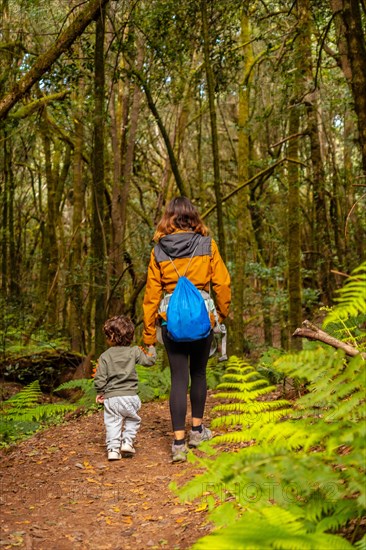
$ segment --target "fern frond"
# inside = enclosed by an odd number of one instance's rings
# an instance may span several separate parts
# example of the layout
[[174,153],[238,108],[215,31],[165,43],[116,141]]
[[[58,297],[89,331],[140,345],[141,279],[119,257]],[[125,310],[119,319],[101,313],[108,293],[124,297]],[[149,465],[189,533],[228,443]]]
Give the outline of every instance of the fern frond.
[[85,392],[89,392],[94,387],[94,383],[93,379],[79,379],[75,380],[71,380],[61,384],[61,385],[56,388],[55,392],[71,389],[80,389],[84,391]]
[[217,405],[213,407],[213,411],[236,411],[243,412],[260,413],[267,410],[272,410],[279,409],[285,407],[289,407],[290,403],[286,400],[279,400],[277,401],[258,401],[243,403],[244,402],[236,403],[228,403]]
[[[287,377],[299,377],[307,382],[308,393],[298,399],[293,409],[285,400],[274,401],[265,384],[261,388],[247,387],[260,375],[238,379],[245,364],[246,374],[250,372],[248,365],[236,358],[234,362],[237,376],[230,377],[229,387],[219,393],[229,403],[221,403],[214,408],[223,415],[213,420],[213,427],[230,426],[235,430],[215,437],[210,443],[214,449],[221,443],[235,443],[232,453],[220,453],[214,458],[198,458],[197,465],[207,471],[193,479],[183,491],[185,499],[194,494],[215,504],[216,510],[212,518],[220,518],[218,525],[224,527],[198,542],[193,548],[281,549],[352,548],[346,539],[324,532],[337,530],[365,514],[366,500],[364,449],[366,431],[364,387],[365,366],[360,355],[347,361],[343,352],[320,348],[281,357],[276,363],[276,369]],[[228,500],[235,504],[225,506]],[[263,390],[263,397],[257,394]]]
[[23,388],[16,394],[3,403],[6,409],[8,407],[14,410],[21,410],[25,408],[29,408],[35,406],[39,401],[42,396],[42,393],[39,382],[40,381],[36,380],[31,383]]
[[327,385],[329,380],[339,373],[343,371],[345,363],[343,352],[327,348],[318,347],[317,349],[305,350],[295,354],[293,353],[283,356],[277,359],[274,364],[275,368],[290,378],[297,378],[301,380],[306,380],[316,385],[317,388]]
[[[300,352],[293,363],[288,357],[280,358],[276,363],[276,367],[288,376],[297,377],[300,372],[310,383],[308,387],[310,391],[299,399],[296,405],[299,410],[306,410],[312,413],[315,418],[321,414],[328,422],[334,419],[349,418],[350,412],[355,415],[364,409],[364,396],[365,362],[359,354],[346,362],[343,353],[330,350],[317,349],[306,353]],[[316,361],[320,361],[320,367],[314,372]],[[304,368],[300,369],[300,361],[303,361]],[[319,370],[323,376],[319,379]]]
[[235,443],[236,444],[250,441],[252,439],[248,433],[248,431],[237,431],[233,432],[228,432],[227,434],[215,436],[213,440],[212,439],[213,444],[231,443]]
[[253,367],[243,360],[243,359],[236,357],[231,356],[230,359],[230,364],[227,365],[226,370],[227,373],[232,372],[236,372],[240,374],[253,371]]
[[[254,402],[257,398],[268,394],[276,389],[274,386],[269,386],[267,385],[261,388],[254,388],[248,384],[244,385],[245,384],[241,385],[241,391],[220,392],[215,394],[215,398],[228,399],[236,399],[243,402]],[[233,388],[231,390],[240,390],[237,386],[233,385],[227,387],[227,389]]]
[[238,382],[240,381],[232,382],[227,381],[220,383],[217,387],[218,390],[225,389],[234,390],[238,390],[238,392],[251,391],[258,388],[259,389],[264,387],[268,388],[268,382],[264,379],[258,380],[251,382]]
[[358,550],[366,550],[366,535],[364,535],[364,537],[362,539],[355,543],[355,547],[356,546]]
[[314,548],[331,548],[335,550],[348,550],[353,547],[348,541],[335,535],[330,535],[319,532],[315,533],[309,532],[303,519],[286,510],[274,506],[270,508],[263,508],[260,513],[247,512],[237,521],[225,529],[215,531],[211,534],[201,539],[193,545],[192,550],[205,550],[210,547],[216,550],[226,550],[233,548],[241,550],[263,550],[263,548],[281,550],[314,550]]
[[[241,440],[255,439],[257,432],[253,433],[248,431],[256,424],[260,426],[269,422],[277,422],[289,415],[292,409],[282,409],[278,410],[274,409],[269,411],[263,411],[260,413],[250,413],[250,412],[243,414],[227,415],[215,418],[211,424],[213,428],[219,428],[225,426],[242,426],[246,431],[242,432],[245,438]],[[225,434],[215,437],[214,442],[215,444],[219,438],[221,443],[226,441],[230,441],[231,434]]]
[[60,385],[55,391],[70,390],[76,389],[81,390],[82,394],[75,403],[75,408],[80,407],[85,407],[88,409],[96,408],[97,407],[95,403],[96,391],[94,385],[94,380],[91,378],[87,379],[81,379],[71,380]]
[[357,517],[359,513],[359,510],[356,502],[348,499],[347,501],[338,501],[331,503],[333,504],[330,516],[324,517],[319,516],[319,521],[317,525],[317,530],[323,531],[335,531],[339,529],[352,519]]
[[364,262],[352,272],[350,277],[346,281],[343,287],[337,291],[337,296],[335,300],[337,304],[326,317],[323,324],[325,327],[331,323],[357,316],[366,312],[366,262]]
[[259,377],[252,367],[247,374],[244,374],[239,371],[239,369],[235,369],[235,372],[227,372],[223,374],[222,379],[224,382],[226,381],[230,382],[230,380],[238,381],[243,382],[247,382],[251,380],[254,380]]
[[64,415],[65,414],[76,409],[76,405],[68,404],[61,404],[52,404],[42,405],[35,407],[19,411],[19,409],[11,409],[7,412],[9,419],[14,422],[42,422],[55,417]]

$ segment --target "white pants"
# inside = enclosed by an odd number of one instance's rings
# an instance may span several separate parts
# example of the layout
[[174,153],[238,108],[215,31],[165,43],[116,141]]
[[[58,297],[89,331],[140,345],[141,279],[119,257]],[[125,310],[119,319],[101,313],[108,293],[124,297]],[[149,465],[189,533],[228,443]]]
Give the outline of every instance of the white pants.
[[121,447],[122,439],[132,445],[141,423],[141,419],[137,413],[142,405],[139,397],[136,395],[134,396],[119,396],[106,398],[104,402],[104,419],[106,430],[106,444],[108,450],[117,449]]

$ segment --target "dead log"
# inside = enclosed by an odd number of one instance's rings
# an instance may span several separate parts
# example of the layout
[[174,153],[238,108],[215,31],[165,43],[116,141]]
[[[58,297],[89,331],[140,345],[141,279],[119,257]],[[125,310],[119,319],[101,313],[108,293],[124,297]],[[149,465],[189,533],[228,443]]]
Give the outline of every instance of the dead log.
[[85,358],[80,354],[59,349],[53,349],[51,350],[45,350],[19,355],[9,355],[0,363],[0,376],[6,381],[14,381],[23,384],[29,384],[35,380],[39,380],[42,390],[47,391],[51,391],[64,382],[73,379],[76,372],[80,378],[80,369],[78,369],[82,364],[85,369]]
[[[309,340],[315,340],[320,341],[337,349],[341,349],[345,351],[346,355],[353,357],[360,354],[360,351],[356,348],[347,343],[341,341],[333,337],[306,319],[302,324],[304,328],[297,328],[292,336],[295,337],[303,337]],[[361,354],[362,358],[366,358],[366,354]]]

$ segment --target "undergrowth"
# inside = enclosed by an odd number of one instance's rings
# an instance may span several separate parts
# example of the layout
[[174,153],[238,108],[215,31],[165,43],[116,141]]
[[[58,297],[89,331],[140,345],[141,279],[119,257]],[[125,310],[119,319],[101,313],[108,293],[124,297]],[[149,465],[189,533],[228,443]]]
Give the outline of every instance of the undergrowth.
[[[206,472],[178,491],[182,499],[191,500],[200,497],[211,512],[211,519],[220,529],[195,544],[194,549],[269,548],[285,549],[348,548],[361,536],[362,529],[353,528],[353,537],[350,542],[337,535],[344,528],[361,525],[366,509],[365,466],[363,457],[365,432],[364,362],[360,355],[346,362],[341,351],[319,349],[281,357],[274,366],[288,377],[296,376],[307,380],[309,392],[298,400],[293,408],[285,400],[272,400],[272,387],[242,360],[232,357],[228,363],[228,371],[217,397],[226,401],[214,408],[225,415],[215,418],[211,426],[226,431],[205,446],[209,457],[190,457],[199,468],[205,467]],[[215,446],[229,443],[235,445],[234,452],[215,452]],[[365,539],[357,545],[364,549]]]
[[1,403],[0,416],[0,447],[24,438],[32,434],[45,425],[60,422],[65,414],[75,409],[78,405],[67,403],[41,403],[43,395],[38,379],[26,386],[19,392],[7,400]]
[[[42,393],[39,380],[33,381],[14,396],[1,403],[0,418],[0,447],[8,445],[30,436],[40,429],[62,421],[66,413],[82,409],[85,413],[103,408],[95,403],[96,392],[94,388],[94,379],[85,379],[71,380],[60,385],[54,390],[54,394],[68,395],[68,401],[56,403],[41,404],[44,394]],[[162,369],[160,364],[153,367],[144,367],[140,365],[136,367],[139,379],[138,386],[138,391],[142,402],[146,402],[156,399],[166,399],[170,390],[170,372],[169,368]],[[225,367],[213,358],[209,362],[207,373],[207,380],[208,388],[213,389],[217,384]]]
[[[365,521],[366,510],[365,457],[366,423],[365,392],[365,362],[361,354],[348,359],[343,352],[317,343],[312,349],[280,356],[270,366],[271,371],[279,373],[279,377],[297,380],[306,387],[306,392],[293,404],[278,398],[275,388],[257,371],[243,360],[236,357],[229,358],[226,372],[215,396],[222,402],[214,409],[220,415],[211,423],[221,434],[203,445],[204,456],[190,455],[188,459],[205,472],[182,487],[172,486],[184,501],[199,499],[210,512],[209,518],[216,526],[213,533],[199,540],[192,548],[196,550],[266,549],[295,550],[366,548]],[[365,263],[347,282],[347,291],[339,291],[339,301],[325,324],[337,331],[338,338],[344,337],[360,350],[364,350],[365,332],[361,319],[365,311],[364,284]]]

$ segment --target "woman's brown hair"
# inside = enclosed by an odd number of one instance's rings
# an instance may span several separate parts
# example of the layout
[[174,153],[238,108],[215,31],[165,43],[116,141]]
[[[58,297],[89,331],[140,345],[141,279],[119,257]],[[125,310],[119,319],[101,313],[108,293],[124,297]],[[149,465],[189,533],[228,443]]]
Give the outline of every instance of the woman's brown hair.
[[133,323],[129,317],[125,316],[115,316],[105,321],[103,328],[104,333],[106,337],[113,345],[118,346],[129,346],[133,340],[135,327]]
[[167,206],[163,215],[157,226],[154,236],[154,241],[158,241],[163,237],[172,233],[178,230],[185,230],[192,231],[204,235],[208,235],[208,228],[203,222],[196,208],[188,198],[181,196],[171,200]]

